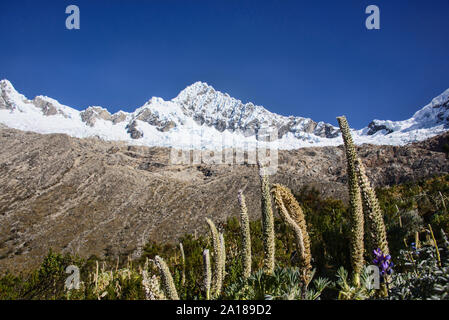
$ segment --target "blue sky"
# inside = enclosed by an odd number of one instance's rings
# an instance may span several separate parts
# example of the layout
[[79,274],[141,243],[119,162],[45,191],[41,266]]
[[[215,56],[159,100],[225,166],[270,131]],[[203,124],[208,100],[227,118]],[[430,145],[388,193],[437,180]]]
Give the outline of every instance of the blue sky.
[[[80,109],[93,105],[101,105],[114,112],[120,109],[132,111],[154,96],[170,99],[186,86],[196,81],[205,81],[217,89],[245,102],[251,101],[280,114],[310,117],[315,120],[337,124],[335,117],[345,113],[352,127],[364,128],[373,118],[399,120],[408,118],[419,108],[449,87],[449,0],[416,1],[408,0],[273,1],[219,0],[107,0],[35,1],[0,1],[0,78],[8,78],[18,90],[29,98],[42,94],[52,97],[67,105]],[[365,25],[365,8],[371,4],[378,5],[381,12],[381,30],[366,30]],[[78,5],[81,13],[81,30],[65,29],[65,7],[70,4]]]

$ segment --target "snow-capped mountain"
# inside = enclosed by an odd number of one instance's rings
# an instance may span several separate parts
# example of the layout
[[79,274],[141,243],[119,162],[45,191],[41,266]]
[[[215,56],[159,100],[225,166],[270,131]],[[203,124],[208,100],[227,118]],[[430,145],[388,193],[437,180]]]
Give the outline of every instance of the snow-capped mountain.
[[[12,128],[41,133],[65,133],[71,136],[82,138],[95,136],[107,140],[118,140],[140,145],[182,148],[191,148],[214,149],[223,147],[250,147],[256,143],[262,128],[276,128],[278,139],[276,143],[279,149],[292,149],[310,146],[340,145],[342,141],[338,128],[323,122],[316,122],[308,118],[282,116],[250,103],[245,104],[225,93],[219,92],[204,82],[196,82],[180,92],[178,96],[169,101],[154,97],[142,106],[131,113],[120,111],[114,114],[109,113],[107,109],[97,106],[92,106],[82,111],[63,105],[53,99],[43,96],[38,96],[31,100],[17,92],[8,80],[1,80],[0,85],[0,123]],[[410,119],[402,121],[374,120],[366,128],[352,132],[356,143],[399,145],[422,140],[449,130],[449,88],[416,113]]]

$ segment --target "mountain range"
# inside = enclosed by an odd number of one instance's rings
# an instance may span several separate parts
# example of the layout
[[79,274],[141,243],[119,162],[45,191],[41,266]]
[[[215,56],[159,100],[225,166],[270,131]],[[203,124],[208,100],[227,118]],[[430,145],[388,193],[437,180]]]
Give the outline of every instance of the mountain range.
[[[308,118],[278,115],[252,103],[245,103],[215,89],[206,83],[197,82],[185,88],[176,97],[169,101],[154,97],[133,112],[120,111],[113,114],[103,107],[91,106],[82,111],[66,106],[51,98],[44,96],[38,96],[30,100],[15,90],[12,84],[7,80],[0,80],[0,123],[11,128],[39,133],[64,133],[76,138],[97,137],[107,141],[122,141],[134,145],[202,149],[215,149],[223,147],[249,147],[257,143],[259,131],[264,128],[277,129],[277,147],[285,151],[303,147],[324,146],[334,146],[342,144],[339,128],[323,122],[317,122]],[[366,143],[380,145],[401,145],[424,140],[449,130],[449,88],[414,114],[411,118],[402,121],[374,120],[366,127],[352,132],[356,144]]]

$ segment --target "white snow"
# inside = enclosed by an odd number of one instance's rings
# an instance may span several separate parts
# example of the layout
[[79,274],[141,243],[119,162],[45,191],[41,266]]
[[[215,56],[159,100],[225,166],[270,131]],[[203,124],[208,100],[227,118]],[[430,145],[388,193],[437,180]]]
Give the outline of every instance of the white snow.
[[[178,96],[170,101],[165,101],[161,98],[153,97],[145,104],[131,113],[120,111],[116,115],[123,113],[127,119],[114,125],[112,121],[96,118],[93,128],[82,121],[80,111],[64,105],[49,97],[39,96],[32,101],[17,92],[8,80],[1,80],[0,85],[0,123],[12,128],[46,134],[51,133],[64,133],[74,137],[82,138],[96,136],[104,140],[121,141],[136,145],[155,146],[195,149],[250,148],[264,143],[256,140],[254,135],[245,137],[242,128],[256,121],[268,125],[282,126],[290,123],[294,132],[288,132],[275,142],[278,148],[287,150],[313,146],[333,146],[342,144],[341,135],[334,138],[325,138],[305,131],[311,119],[299,117],[287,117],[272,113],[262,107],[249,103],[244,104],[240,101],[220,92],[203,82],[197,82],[180,92]],[[377,131],[374,135],[367,135],[368,128],[352,131],[356,144],[400,145],[423,140],[448,130],[449,108],[442,105],[449,101],[449,89],[414,114],[412,118],[402,121],[374,120],[376,125],[382,125],[394,132],[387,134],[386,130]],[[136,118],[145,111],[161,123],[174,122],[175,126],[166,132],[159,131],[157,126]],[[32,103],[38,99],[48,102],[59,112],[55,115],[44,115],[41,108]],[[137,124],[137,129],[144,134],[140,139],[132,139],[126,128],[134,119]],[[218,121],[235,128],[234,132],[227,130],[221,132],[213,126]],[[321,130],[326,126],[330,126],[333,131],[338,129],[320,121],[314,130]],[[193,117],[204,119],[204,123],[200,125]],[[95,106],[101,110],[108,110]]]

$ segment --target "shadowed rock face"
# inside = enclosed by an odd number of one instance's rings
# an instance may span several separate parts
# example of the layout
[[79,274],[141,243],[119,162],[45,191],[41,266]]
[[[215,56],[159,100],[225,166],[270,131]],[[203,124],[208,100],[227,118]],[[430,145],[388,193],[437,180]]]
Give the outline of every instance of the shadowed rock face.
[[55,115],[58,114],[58,110],[50,103],[47,101],[46,101],[40,97],[36,97],[33,101],[36,107],[42,109],[42,113],[47,116]]
[[387,134],[392,133],[393,131],[385,125],[377,125],[376,122],[372,121],[368,126],[367,136],[368,135],[373,135],[379,131],[385,130]]
[[94,126],[97,119],[101,119],[105,120],[112,121],[113,119],[112,115],[105,109],[100,107],[90,107],[80,113],[81,119],[88,125],[92,127]]
[[137,129],[137,123],[138,122],[134,121],[132,122],[126,126],[127,132],[128,133],[130,134],[131,138],[136,139],[141,139],[139,138],[143,137],[143,133]]
[[[14,271],[27,270],[37,265],[50,248],[83,255],[113,256],[120,254],[139,254],[139,248],[149,239],[160,241],[175,241],[181,234],[204,230],[205,217],[209,217],[218,223],[233,215],[238,215],[237,191],[244,188],[251,219],[259,218],[260,209],[259,183],[256,168],[252,165],[171,165],[169,159],[170,149],[129,146],[118,142],[107,142],[95,139],[78,139],[60,134],[42,135],[0,127],[0,270],[10,269]],[[447,135],[404,147],[362,145],[357,150],[367,167],[368,175],[375,185],[385,185],[403,182],[449,172],[449,164],[444,153],[439,151],[439,139],[447,139]],[[285,184],[294,191],[304,186],[315,186],[323,195],[347,199],[345,158],[342,146],[336,147],[310,148],[279,152],[279,167],[277,173],[269,178],[271,182]]]

